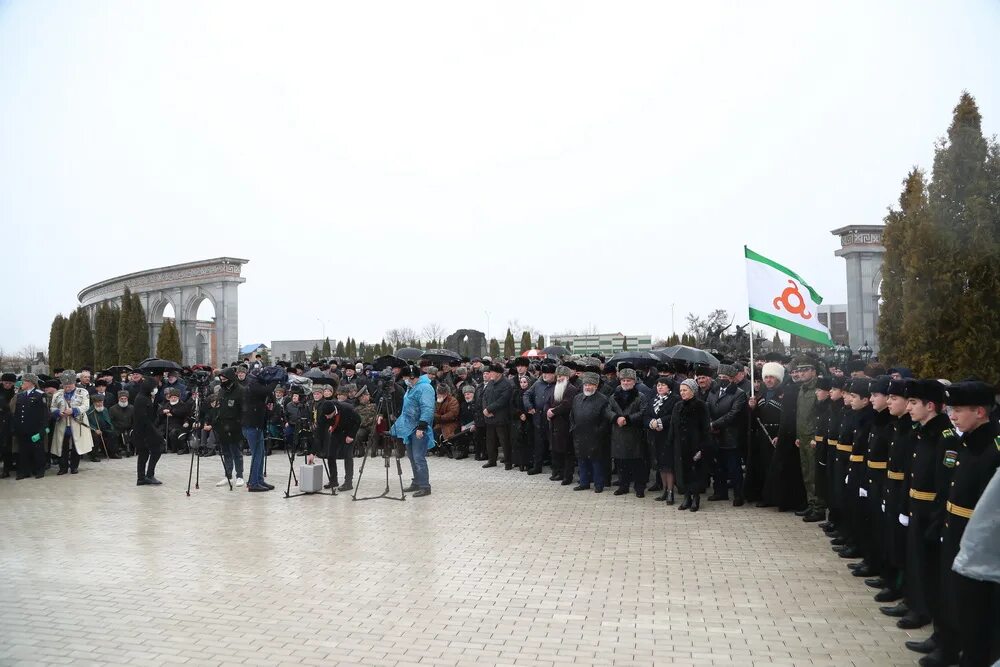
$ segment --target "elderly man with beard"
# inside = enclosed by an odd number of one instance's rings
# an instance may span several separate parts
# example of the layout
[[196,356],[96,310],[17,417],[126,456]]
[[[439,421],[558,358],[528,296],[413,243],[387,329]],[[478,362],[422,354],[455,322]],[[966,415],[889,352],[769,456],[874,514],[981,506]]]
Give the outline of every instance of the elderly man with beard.
[[598,391],[601,378],[596,372],[586,372],[581,375],[582,389],[573,399],[570,415],[570,430],[580,473],[580,480],[574,491],[588,490],[593,480],[595,493],[601,493],[604,489],[607,478],[604,461],[605,460],[609,433],[608,400],[606,396]]
[[611,438],[611,454],[615,461],[619,475],[619,483],[614,495],[624,495],[628,492],[630,484],[634,486],[636,497],[644,497],[646,484],[648,480],[648,471],[643,456],[646,446],[646,438],[645,427],[642,418],[646,408],[646,398],[636,387],[637,375],[634,369],[627,368],[618,371],[620,386],[614,390],[608,402],[606,410],[609,419],[612,423]]
[[553,473],[549,479],[553,481],[561,480],[564,486],[572,483],[576,461],[571,437],[569,414],[575,397],[579,391],[570,381],[571,369],[563,365],[556,368],[556,381],[551,399],[546,410],[546,417],[549,423]]
[[71,370],[64,370],[60,377],[63,389],[54,393],[50,409],[51,415],[57,420],[53,430],[50,452],[60,459],[58,476],[68,473],[77,474],[81,455],[90,453],[93,445],[89,425],[86,425],[86,414],[90,407],[89,391],[76,386],[76,373]]
[[770,507],[775,504],[773,489],[769,483],[773,457],[777,444],[782,414],[783,383],[786,369],[778,362],[767,362],[762,366],[763,387],[761,392],[748,400],[751,413],[750,445],[748,455],[748,472],[746,482],[745,497],[757,501],[756,507]]

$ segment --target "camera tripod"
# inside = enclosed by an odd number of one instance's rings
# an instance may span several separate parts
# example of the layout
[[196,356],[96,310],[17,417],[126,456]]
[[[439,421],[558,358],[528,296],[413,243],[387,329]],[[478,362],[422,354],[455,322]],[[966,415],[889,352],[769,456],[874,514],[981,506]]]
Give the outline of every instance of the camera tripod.
[[[386,481],[384,491],[376,496],[358,498],[362,478],[369,455],[369,448],[365,446],[365,454],[359,471],[357,484],[352,497],[352,501],[376,499],[382,498],[392,500],[405,501],[406,496],[403,484],[400,452],[399,445],[393,437],[388,434],[388,429],[395,420],[391,403],[382,391],[376,411],[376,421],[374,425],[376,432],[376,437],[381,439]],[[390,459],[393,452],[395,454],[395,458],[400,487],[401,497],[390,496]],[[385,420],[386,430],[382,433],[377,432],[379,416]]]
[[[191,419],[192,429],[187,435],[188,439],[187,442],[191,457],[189,471],[189,478],[186,492],[186,496],[190,497],[191,493],[191,489],[192,477],[194,477],[195,489],[200,490],[200,455],[198,450],[201,449],[200,440],[200,411],[201,393],[200,388],[197,388],[194,394],[194,405],[190,419]],[[216,447],[225,472],[225,463],[221,447]],[[226,475],[230,491],[234,490],[231,477]],[[199,441],[196,445],[191,442],[192,437],[198,434]]]
[[299,483],[294,471],[294,461],[299,448],[301,435],[304,433],[312,434],[311,432],[297,429],[294,445],[286,448],[289,465],[289,474],[286,486],[285,499],[296,497],[310,495],[326,495],[337,496],[337,489],[333,482],[330,472],[329,464],[326,458],[322,458],[325,474],[330,487],[328,492],[322,489],[314,492],[303,492],[291,493],[291,485],[294,478],[297,487]]

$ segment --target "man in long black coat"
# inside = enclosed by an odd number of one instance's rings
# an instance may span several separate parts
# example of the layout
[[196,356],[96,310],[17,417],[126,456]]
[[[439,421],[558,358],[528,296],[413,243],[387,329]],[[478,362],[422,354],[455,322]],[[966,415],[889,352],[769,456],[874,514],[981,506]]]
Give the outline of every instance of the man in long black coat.
[[586,372],[581,375],[583,390],[574,397],[570,413],[570,428],[574,448],[580,470],[580,482],[573,490],[580,491],[589,489],[593,479],[595,493],[602,493],[608,477],[604,462],[607,455],[610,432],[610,422],[607,415],[608,397],[599,391],[600,376],[593,372]]
[[511,383],[503,376],[504,370],[502,365],[492,363],[487,374],[489,380],[482,393],[483,414],[486,422],[486,444],[488,460],[482,467],[488,468],[497,466],[498,449],[502,446],[504,454],[505,468],[509,471],[513,466],[513,461],[510,442],[509,418],[512,389]]
[[157,377],[148,377],[143,380],[137,392],[134,404],[133,443],[137,456],[137,486],[162,484],[155,477],[155,467],[162,453],[164,445],[163,439],[156,427],[156,411],[154,390],[158,389],[159,381]]

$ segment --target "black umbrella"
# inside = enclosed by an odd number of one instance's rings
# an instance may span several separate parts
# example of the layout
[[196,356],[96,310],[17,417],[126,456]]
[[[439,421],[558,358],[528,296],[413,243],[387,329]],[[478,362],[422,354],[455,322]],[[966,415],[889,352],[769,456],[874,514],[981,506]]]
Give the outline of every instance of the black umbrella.
[[181,371],[182,367],[174,361],[156,358],[147,358],[137,366],[136,370],[142,371],[147,374],[152,374],[173,371]]
[[417,348],[405,347],[395,351],[394,355],[402,360],[410,362],[419,360],[424,353],[424,351]]
[[334,378],[332,378],[318,368],[313,368],[304,374],[305,377],[311,380],[314,385],[319,384],[323,384],[336,385],[338,381]]
[[637,369],[644,369],[654,366],[661,361],[660,358],[648,351],[622,351],[609,358],[605,364],[605,368],[616,368],[619,363],[626,362],[630,363]]
[[384,355],[375,359],[372,364],[373,370],[380,371],[386,368],[389,368],[395,365],[405,366],[406,362],[399,358],[393,355]]
[[718,368],[720,361],[709,352],[688,346],[680,345],[676,345],[660,350],[660,352],[672,360],[682,360],[694,364],[702,363],[710,365],[714,368]]
[[451,350],[443,349],[432,349],[422,354],[420,358],[429,361],[434,364],[440,365],[446,363],[453,365],[461,364],[461,356]]
[[546,347],[542,350],[547,356],[554,357],[559,357],[568,356],[571,352],[563,346],[554,345],[552,346]]

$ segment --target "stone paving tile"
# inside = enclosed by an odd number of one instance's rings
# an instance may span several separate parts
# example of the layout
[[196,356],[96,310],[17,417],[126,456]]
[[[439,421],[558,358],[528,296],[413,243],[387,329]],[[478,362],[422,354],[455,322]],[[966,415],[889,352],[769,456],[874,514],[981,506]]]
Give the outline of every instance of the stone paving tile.
[[[282,498],[288,468],[280,453],[269,460],[269,481],[280,489],[264,495],[213,487],[221,473],[218,459],[203,461],[202,488],[185,497],[189,458],[166,454],[158,470],[162,487],[133,487],[134,459],[82,464],[80,475],[0,482],[0,665],[89,664],[170,665],[539,665],[913,665],[915,657],[902,647],[909,637],[879,613],[868,590],[829,549],[820,531],[784,513],[708,502],[694,515],[647,499],[572,491],[543,477],[480,467],[472,461],[430,460],[434,495],[419,500],[351,502],[349,495]],[[380,459],[369,471],[361,496],[380,492],[385,481]]]

